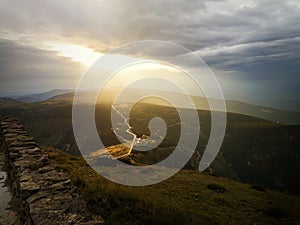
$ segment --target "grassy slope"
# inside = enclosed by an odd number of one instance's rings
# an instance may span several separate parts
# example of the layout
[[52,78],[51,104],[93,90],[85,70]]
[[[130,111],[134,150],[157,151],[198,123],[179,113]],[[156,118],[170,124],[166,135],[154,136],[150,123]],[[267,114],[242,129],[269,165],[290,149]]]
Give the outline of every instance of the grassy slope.
[[[299,157],[300,143],[300,126],[287,126],[270,122],[252,117],[229,113],[226,135],[220,152],[209,170],[215,175],[229,177],[249,183],[257,183],[280,190],[298,194],[300,189],[300,178],[298,172],[300,169]],[[71,105],[59,102],[42,102],[40,103],[16,105],[15,107],[0,107],[0,115],[15,115],[25,127],[28,132],[37,140],[39,144],[56,147],[73,154],[78,154],[78,152],[73,133],[71,121]],[[171,108],[147,105],[138,105],[133,109],[132,116],[134,118],[131,122],[134,132],[140,135],[149,132],[148,127],[149,120],[155,116],[162,116],[165,120],[171,124],[175,124],[178,119],[178,115]],[[168,133],[166,139],[157,151],[151,151],[144,153],[132,154],[134,162],[145,162],[149,164],[159,161],[168,156],[176,144],[179,136],[178,130],[179,126],[173,126],[174,129],[168,129]],[[107,146],[118,144],[115,136],[111,129],[110,118],[110,107],[105,105],[97,108],[96,119],[99,130],[100,136]],[[204,150],[210,127],[210,117],[208,111],[199,111],[202,130],[200,141],[197,151],[201,152]],[[195,158],[194,157],[186,168],[198,170]]]
[[[238,101],[232,100],[226,100],[226,107],[228,112],[246,115],[271,121],[279,121],[280,123],[291,124],[300,124],[300,114],[299,110],[297,111],[289,111],[268,107],[259,105],[255,105]],[[72,103],[73,98],[75,93],[68,93],[66,94],[58,95],[48,100],[54,102],[59,102]],[[192,96],[192,98],[197,107],[205,110],[209,110],[209,106],[207,101],[205,98],[197,96]],[[102,96],[101,101],[112,102],[118,92],[119,91],[106,91],[102,92]],[[171,95],[172,97],[176,96],[176,99],[180,101],[177,102],[182,102],[184,98],[183,98],[182,94],[169,92],[167,93],[163,92],[165,93],[161,93],[161,96],[166,96]],[[151,95],[149,91],[145,90],[136,90],[139,94],[144,92],[144,96]],[[149,101],[148,103],[162,104],[162,101]],[[135,91],[131,91],[131,95],[133,96],[135,95]],[[211,100],[217,102],[219,100]],[[159,92],[155,94],[159,94]],[[85,94],[88,95],[88,93]]]
[[88,203],[89,208],[95,215],[99,214],[104,217],[108,225],[113,224],[131,225],[136,224],[208,224],[240,224],[296,224],[300,222],[300,197],[292,196],[270,190],[266,190],[260,186],[254,188],[249,185],[224,178],[219,178],[210,176],[203,173],[184,170],[180,172],[173,177],[162,183],[145,187],[131,187],[118,185],[103,178],[90,168],[81,157],[71,156],[57,150],[47,148],[50,160],[70,173],[72,182],[79,187],[80,191]]

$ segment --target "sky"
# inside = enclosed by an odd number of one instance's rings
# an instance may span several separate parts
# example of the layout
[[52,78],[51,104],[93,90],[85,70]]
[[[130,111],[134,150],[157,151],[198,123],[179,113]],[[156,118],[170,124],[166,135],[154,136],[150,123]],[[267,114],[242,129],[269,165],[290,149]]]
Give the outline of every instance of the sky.
[[[64,89],[74,89],[89,66],[105,53],[123,44],[143,40],[160,40],[173,42],[187,48],[202,58],[216,75],[226,98],[286,109],[299,110],[300,92],[300,0],[250,0],[246,1],[234,0],[192,0],[188,1],[180,0],[88,0],[70,0],[66,1],[48,0],[29,0],[25,1],[9,0],[0,0],[0,95],[35,93],[59,88]],[[153,56],[161,53],[152,51]]]

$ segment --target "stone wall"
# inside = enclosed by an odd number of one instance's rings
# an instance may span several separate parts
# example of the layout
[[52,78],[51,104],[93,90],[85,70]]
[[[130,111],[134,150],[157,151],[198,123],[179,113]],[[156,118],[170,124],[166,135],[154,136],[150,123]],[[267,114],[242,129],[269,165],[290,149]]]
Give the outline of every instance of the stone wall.
[[92,218],[88,212],[86,207],[86,203],[78,193],[77,188],[71,185],[68,174],[49,162],[46,152],[37,145],[33,138],[29,137],[23,127],[15,119],[9,118],[2,118],[0,121],[0,139],[1,151],[4,151],[7,168],[7,172],[10,180],[13,199],[12,204],[13,209],[16,210],[22,224],[31,225],[52,225],[57,224],[61,225],[70,224],[92,225],[105,224],[101,218]]

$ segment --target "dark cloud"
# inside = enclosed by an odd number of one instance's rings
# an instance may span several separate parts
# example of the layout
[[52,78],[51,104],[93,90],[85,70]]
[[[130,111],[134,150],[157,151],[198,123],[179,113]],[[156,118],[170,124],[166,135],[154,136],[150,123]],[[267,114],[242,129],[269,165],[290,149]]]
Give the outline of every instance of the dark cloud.
[[120,44],[145,39],[153,39],[173,41],[195,51],[213,47],[233,46],[245,43],[264,42],[276,39],[283,39],[299,37],[300,8],[296,1],[262,0],[253,1],[253,4],[248,5],[240,1],[205,1],[193,0],[189,1],[179,0],[170,1],[164,0],[141,1],[137,0],[86,1],[82,0],[58,1],[39,1],[31,0],[24,2],[13,0],[1,0],[0,23],[3,29],[9,30],[20,33],[46,35],[56,35],[72,41],[89,40],[91,45],[98,46],[99,50],[106,50]]
[[[299,68],[295,64],[300,57],[300,4],[298,0],[251,0],[247,1],[233,0],[220,0],[216,1],[196,0],[185,1],[181,0],[151,0],[147,1],[133,0],[96,0],[92,1],[78,0],[58,1],[48,0],[42,1],[30,0],[26,1],[8,0],[0,0],[0,25],[2,32],[6,32],[11,35],[17,35],[18,41],[23,43],[46,40],[56,40],[89,46],[103,52],[125,43],[141,40],[153,39],[171,41],[184,46],[202,57],[215,70],[224,77],[229,77],[228,71],[238,77],[234,80],[241,83],[247,82],[255,88],[255,84],[262,87],[274,76],[273,85],[279,88],[283,96],[284,91],[293,90],[290,95],[299,96],[295,87],[299,83],[296,74]],[[49,68],[51,64],[59,64],[61,71],[69,71],[47,53],[43,53],[39,50],[32,50],[32,54],[41,56],[35,68]],[[22,62],[23,53],[19,46],[13,56],[27,69],[29,62]],[[38,76],[39,72],[33,70],[26,72],[27,76]],[[158,48],[146,53],[153,55],[162,54]],[[44,76],[53,76],[53,66],[51,72],[43,72]],[[295,79],[294,86],[284,79]],[[289,62],[294,69],[286,68]],[[139,54],[143,53],[142,48]]]
[[57,56],[56,52],[42,50],[27,46],[23,46],[12,41],[4,40],[0,40],[0,81],[1,79],[0,87],[1,93],[30,92],[34,92],[48,89],[57,88],[60,84],[61,88],[65,87],[74,88],[83,72],[82,66],[78,63],[74,62],[67,58]]

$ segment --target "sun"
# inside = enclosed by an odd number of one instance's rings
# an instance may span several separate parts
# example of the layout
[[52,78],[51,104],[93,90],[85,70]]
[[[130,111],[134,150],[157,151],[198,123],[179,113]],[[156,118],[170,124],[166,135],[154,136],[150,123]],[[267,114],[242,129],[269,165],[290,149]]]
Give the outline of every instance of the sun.
[[69,57],[73,60],[82,63],[84,66],[88,67],[92,65],[96,60],[100,58],[103,54],[97,52],[93,49],[82,45],[77,45],[52,42],[46,42],[43,47],[50,50],[57,51],[59,55],[65,57]]

